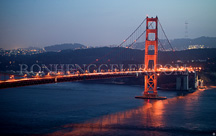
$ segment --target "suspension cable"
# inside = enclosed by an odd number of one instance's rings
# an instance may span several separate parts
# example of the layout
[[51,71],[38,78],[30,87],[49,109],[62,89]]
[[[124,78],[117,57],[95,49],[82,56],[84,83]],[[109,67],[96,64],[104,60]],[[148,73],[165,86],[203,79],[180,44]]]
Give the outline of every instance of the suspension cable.
[[162,48],[164,51],[165,51],[164,45],[163,47],[161,40],[160,42],[160,38],[159,40],[158,38],[159,44]]
[[119,45],[117,46],[120,47],[133,35],[143,24],[146,20],[146,17],[141,23],[129,36]]
[[166,37],[166,41],[167,40],[170,47],[171,47],[172,51],[174,54],[173,53],[174,57],[174,58],[178,58],[177,54],[176,53],[169,40],[160,22],[161,21],[158,21],[161,28],[165,37]]
[[[146,17],[135,30],[125,39],[122,43],[117,46],[117,47],[121,47],[128,39],[132,37],[137,30],[143,25],[146,20]],[[97,59],[99,60],[95,61],[94,61],[86,65],[88,65],[92,64],[98,61],[102,61],[101,60],[109,55],[115,51],[114,49],[112,50],[103,56]],[[136,39],[138,39],[142,36],[138,36],[140,37]],[[142,33],[141,35],[143,35]]]
[[163,28],[160,22],[161,21],[158,21],[161,28],[165,37],[166,37],[166,39],[168,42],[173,52],[175,51],[172,46]]

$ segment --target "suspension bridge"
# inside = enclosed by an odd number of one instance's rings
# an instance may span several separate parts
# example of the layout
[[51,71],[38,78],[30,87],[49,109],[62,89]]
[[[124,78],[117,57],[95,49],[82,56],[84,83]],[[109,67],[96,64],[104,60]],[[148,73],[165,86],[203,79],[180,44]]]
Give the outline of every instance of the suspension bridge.
[[[136,29],[121,43],[116,47],[131,49],[139,40],[143,38],[145,42],[144,43],[145,47],[144,62],[144,66],[136,69],[117,69],[119,70],[114,69],[105,71],[104,70],[98,71],[94,69],[92,73],[88,71],[83,73],[79,73],[79,71],[74,73],[70,73],[70,71],[67,71],[67,74],[61,74],[51,75],[49,72],[47,75],[41,76],[37,74],[34,76],[30,76],[26,74],[21,75],[9,74],[8,75],[10,78],[7,80],[0,80],[0,89],[36,85],[54,83],[67,82],[87,80],[103,79],[108,78],[118,78],[129,77],[144,76],[144,84],[145,88],[144,91],[143,96],[139,96],[135,98],[152,99],[165,99],[165,97],[159,97],[157,91],[157,77],[162,75],[165,76],[167,75],[163,73],[168,73],[176,75],[176,90],[188,90],[188,81],[189,83],[188,75],[193,74],[196,78],[196,69],[189,67],[161,67],[158,62],[158,50],[166,50],[163,43],[159,38],[158,30],[159,27],[169,46],[169,50],[173,51],[173,57],[177,57],[173,48],[167,37],[163,28],[158,18],[158,17],[153,18],[146,17]],[[125,54],[125,50],[120,52],[116,52],[113,50],[90,63],[88,65],[101,62],[102,64],[106,59],[110,60],[110,54],[117,53],[113,56],[119,56],[112,59],[118,59],[118,57],[125,57],[125,59],[134,57],[129,54]],[[196,88],[196,80],[194,77],[194,88]]]

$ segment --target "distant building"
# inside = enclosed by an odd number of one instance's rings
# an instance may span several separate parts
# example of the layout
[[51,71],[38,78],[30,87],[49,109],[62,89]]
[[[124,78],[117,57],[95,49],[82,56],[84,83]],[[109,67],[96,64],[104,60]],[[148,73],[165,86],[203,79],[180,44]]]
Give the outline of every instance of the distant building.
[[0,55],[3,56],[9,56],[16,55],[14,56],[19,55],[31,55],[36,54],[43,53],[46,51],[43,49],[39,48],[35,49],[29,48],[20,48],[16,49],[8,50],[0,49]]
[[205,47],[205,45],[189,45],[188,49],[204,49]]

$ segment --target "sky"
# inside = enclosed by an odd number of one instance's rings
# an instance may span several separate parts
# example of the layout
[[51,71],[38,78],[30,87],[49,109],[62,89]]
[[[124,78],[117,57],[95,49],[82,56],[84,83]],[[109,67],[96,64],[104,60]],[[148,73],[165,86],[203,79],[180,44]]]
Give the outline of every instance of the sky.
[[202,36],[216,37],[216,15],[215,17],[216,9],[216,0],[138,0],[0,0],[0,48],[6,49],[31,47],[41,47],[64,43],[80,43],[89,46],[102,46],[119,44],[139,25],[146,16],[153,17],[158,16],[159,19],[169,39],[181,38],[185,38],[185,22],[188,22],[188,38],[196,38]]

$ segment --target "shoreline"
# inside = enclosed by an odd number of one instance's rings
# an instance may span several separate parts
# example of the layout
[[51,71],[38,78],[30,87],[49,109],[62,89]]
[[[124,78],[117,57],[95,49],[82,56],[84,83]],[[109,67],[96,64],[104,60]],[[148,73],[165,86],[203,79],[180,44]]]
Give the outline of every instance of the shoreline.
[[208,90],[209,89],[216,89],[216,86],[210,85],[212,86],[206,86]]

